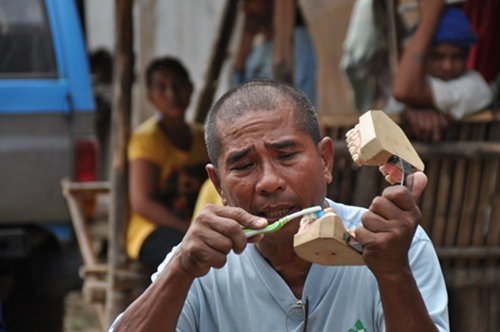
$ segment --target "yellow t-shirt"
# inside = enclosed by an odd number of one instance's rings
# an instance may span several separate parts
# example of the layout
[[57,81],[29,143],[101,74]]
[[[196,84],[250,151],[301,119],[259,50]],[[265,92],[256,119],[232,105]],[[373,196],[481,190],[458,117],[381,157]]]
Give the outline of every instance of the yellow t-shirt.
[[[160,192],[166,206],[175,214],[184,219],[191,219],[198,194],[201,186],[207,177],[205,167],[208,161],[208,157],[204,141],[203,132],[192,127],[194,139],[189,151],[178,150],[166,137],[160,127],[157,117],[153,116],[138,126],[134,132],[128,144],[128,162],[139,159],[147,160],[160,167]],[[142,245],[147,236],[156,229],[156,225],[139,215],[132,212],[127,231],[127,253],[132,259],[137,259]]]
[[210,179],[207,179],[203,184],[200,190],[196,203],[193,214],[193,218],[190,223],[192,223],[203,207],[208,204],[213,204],[223,206],[222,198],[220,196],[215,187]]

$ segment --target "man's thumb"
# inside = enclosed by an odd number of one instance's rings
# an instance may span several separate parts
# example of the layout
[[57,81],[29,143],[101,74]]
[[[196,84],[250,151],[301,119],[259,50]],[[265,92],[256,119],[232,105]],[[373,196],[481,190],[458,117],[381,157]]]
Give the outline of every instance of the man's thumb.
[[418,199],[425,188],[428,180],[426,175],[422,172],[418,171],[411,175],[410,175],[412,183],[411,193],[415,201]]

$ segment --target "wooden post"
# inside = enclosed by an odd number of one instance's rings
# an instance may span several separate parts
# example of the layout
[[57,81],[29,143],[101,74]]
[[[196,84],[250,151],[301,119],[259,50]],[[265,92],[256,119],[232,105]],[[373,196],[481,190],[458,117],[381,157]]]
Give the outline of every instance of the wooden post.
[[313,40],[317,59],[317,70],[316,74],[317,78],[317,111],[321,116],[323,122],[326,115],[334,115],[359,116],[352,101],[351,94],[351,89],[338,68],[343,54],[343,43],[345,39],[349,24],[349,20],[355,0],[330,1],[306,0],[299,0],[298,3],[302,11],[309,32]]
[[293,42],[295,18],[296,2],[295,0],[275,0],[274,7],[273,27],[274,31],[273,71],[273,78],[280,81],[284,81],[293,84],[294,80],[294,61]]
[[132,14],[133,0],[115,0],[116,16],[116,38],[114,62],[112,127],[112,152],[113,150],[111,177],[111,190],[109,220],[108,277],[106,292],[105,317],[106,322],[109,327],[115,318],[124,308],[126,304],[121,293],[115,289],[116,279],[116,267],[124,263],[125,259],[124,246],[125,233],[128,217],[128,210],[127,161],[126,148],[130,133],[133,62],[133,29]]
[[154,115],[155,111],[147,97],[147,90],[146,83],[144,79],[144,74],[148,65],[155,55],[155,39],[157,27],[156,16],[157,4],[158,0],[141,0],[136,2],[138,9],[137,21],[136,25],[137,29],[136,35],[138,36],[137,45],[140,52],[136,53],[137,72],[136,83],[137,91],[133,95],[138,97],[133,102],[133,109],[131,121],[131,128],[134,128],[148,118]]
[[238,5],[238,0],[227,0],[222,18],[222,22],[219,28],[216,40],[214,42],[213,52],[207,65],[206,73],[204,77],[203,85],[195,109],[195,122],[199,124],[203,125],[212,103],[215,92],[217,88],[218,79],[227,54],[227,50],[233,30],[234,24],[237,14]]
[[396,8],[397,8],[399,1],[397,0],[386,0],[386,10],[388,21],[388,27],[387,36],[389,52],[389,66],[393,77],[397,69],[401,53],[401,38],[400,34],[398,30],[398,20],[399,20]]

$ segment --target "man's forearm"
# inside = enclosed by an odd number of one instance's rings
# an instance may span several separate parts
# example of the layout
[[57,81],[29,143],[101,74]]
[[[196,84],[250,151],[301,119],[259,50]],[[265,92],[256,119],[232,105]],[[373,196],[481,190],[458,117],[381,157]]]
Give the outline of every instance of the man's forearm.
[[173,258],[170,262],[159,275],[155,282],[151,284],[145,292],[129,306],[117,322],[112,332],[132,331],[136,332],[163,331],[175,331],[179,317],[185,301],[188,292],[194,279],[194,277],[185,273],[172,262]]
[[387,332],[397,331],[418,332],[425,331],[427,332],[438,331],[428,312],[420,292],[409,267],[400,276],[377,278],[383,308],[386,327]]

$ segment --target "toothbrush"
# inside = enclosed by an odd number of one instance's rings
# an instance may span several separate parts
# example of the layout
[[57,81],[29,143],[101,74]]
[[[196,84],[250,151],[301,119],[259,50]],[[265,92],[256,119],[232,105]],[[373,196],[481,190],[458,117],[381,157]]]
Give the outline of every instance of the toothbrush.
[[255,235],[271,233],[275,232],[282,228],[285,224],[294,219],[298,217],[307,216],[304,218],[313,219],[320,218],[324,213],[322,210],[321,206],[313,206],[291,214],[286,216],[267,226],[261,229],[245,229],[243,230],[247,238],[253,237]]

